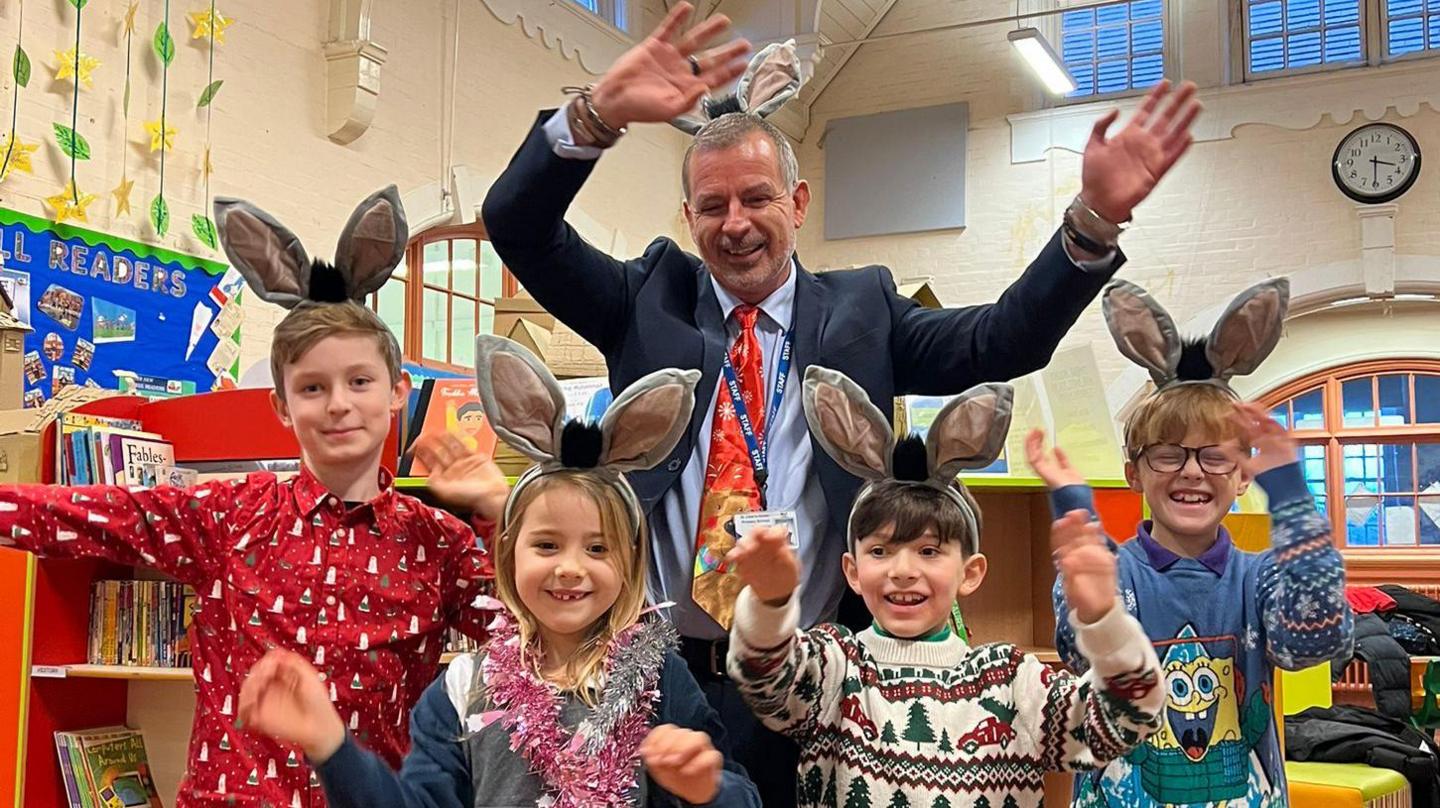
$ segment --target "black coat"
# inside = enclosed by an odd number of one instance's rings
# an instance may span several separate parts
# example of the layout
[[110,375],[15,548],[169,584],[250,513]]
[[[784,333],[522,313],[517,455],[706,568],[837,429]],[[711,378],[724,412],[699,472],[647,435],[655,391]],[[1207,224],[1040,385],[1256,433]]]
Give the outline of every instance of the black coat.
[[[1388,625],[1376,614],[1362,614],[1355,617],[1354,640],[1354,657],[1367,662],[1373,692],[1377,707],[1382,714],[1401,720],[1407,720],[1411,714],[1410,681],[1410,656],[1390,634]],[[1351,658],[1332,660],[1332,678],[1338,678],[1351,661]]]
[[1440,767],[1437,763],[1435,746],[1426,736],[1412,728],[1407,722],[1386,717],[1368,709],[1356,707],[1334,707],[1330,708],[1310,708],[1285,720],[1286,756],[1287,760],[1341,763],[1362,763],[1399,772],[1411,783],[1412,805],[1418,808],[1440,808]]

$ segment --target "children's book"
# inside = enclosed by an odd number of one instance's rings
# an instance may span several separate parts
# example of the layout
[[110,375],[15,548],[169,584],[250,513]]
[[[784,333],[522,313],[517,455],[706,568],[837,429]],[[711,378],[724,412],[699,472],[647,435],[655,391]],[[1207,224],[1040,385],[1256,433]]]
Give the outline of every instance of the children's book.
[[56,450],[57,466],[55,479],[62,484],[73,484],[76,454],[71,445],[79,439],[72,437],[75,433],[94,428],[140,431],[142,426],[138,420],[85,414],[70,412],[63,412],[58,416],[56,433],[57,437]]
[[410,455],[415,442],[427,435],[452,433],[470,450],[494,455],[497,438],[490,425],[481,404],[475,379],[426,379],[423,386],[400,471],[401,476],[423,476],[429,473],[426,464]]
[[143,485],[144,473],[142,467],[146,465],[174,467],[174,452],[171,444],[156,437],[140,437],[123,434],[112,434],[110,438],[111,456],[111,467],[115,475],[114,485]]
[[74,732],[56,732],[56,740],[62,771],[68,770],[75,785],[74,795],[67,791],[72,808],[164,808],[155,786],[141,733],[124,727],[107,727]]

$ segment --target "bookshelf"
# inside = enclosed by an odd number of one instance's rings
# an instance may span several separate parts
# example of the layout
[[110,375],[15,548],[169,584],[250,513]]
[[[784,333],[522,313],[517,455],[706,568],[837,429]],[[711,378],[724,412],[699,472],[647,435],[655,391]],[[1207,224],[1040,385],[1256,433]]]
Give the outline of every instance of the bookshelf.
[[[172,805],[185,764],[194,707],[194,674],[188,669],[150,668],[86,664],[91,583],[100,579],[145,577],[151,571],[90,559],[75,560],[43,558],[8,548],[0,548],[0,592],[8,593],[0,613],[0,808],[66,808],[67,802],[56,759],[53,732],[124,723],[144,731],[149,759],[162,799]],[[267,388],[230,390],[155,401],[125,396],[101,399],[77,406],[75,412],[140,420],[144,430],[160,433],[173,445],[177,464],[225,461],[283,460],[300,457],[295,437],[274,417]],[[51,424],[40,437],[42,480],[51,483],[55,464],[55,426]],[[392,423],[389,446],[381,464],[395,471],[401,430]]]

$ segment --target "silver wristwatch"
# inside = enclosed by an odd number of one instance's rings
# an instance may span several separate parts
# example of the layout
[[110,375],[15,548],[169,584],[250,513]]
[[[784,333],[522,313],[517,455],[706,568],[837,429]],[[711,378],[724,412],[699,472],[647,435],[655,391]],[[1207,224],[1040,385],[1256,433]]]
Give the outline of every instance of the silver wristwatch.
[[1064,213],[1064,226],[1067,232],[1080,248],[1098,255],[1102,255],[1116,248],[1118,244],[1118,238],[1124,229],[1122,225],[1110,222],[1094,211],[1077,195]]

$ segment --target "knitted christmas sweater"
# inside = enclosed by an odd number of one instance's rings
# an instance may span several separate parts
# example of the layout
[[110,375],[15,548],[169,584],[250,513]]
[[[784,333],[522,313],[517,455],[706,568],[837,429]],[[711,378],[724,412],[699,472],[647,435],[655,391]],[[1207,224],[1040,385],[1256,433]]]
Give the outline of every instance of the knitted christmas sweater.
[[[1141,524],[1139,536],[1117,547],[1119,586],[1125,608],[1139,620],[1163,662],[1168,706],[1163,728],[1135,750],[1102,770],[1077,777],[1075,806],[1268,808],[1287,805],[1284,764],[1273,714],[1272,683],[1274,667],[1298,671],[1337,656],[1350,657],[1354,622],[1346,599],[1343,560],[1331,541],[1328,520],[1318,512],[1296,463],[1259,474],[1256,481],[1269,497],[1272,549],[1256,554],[1235,549],[1223,527],[1213,548],[1197,558],[1180,558],[1149,536],[1149,524]],[[1051,492],[1056,513],[1092,506],[1086,486],[1071,486]],[[1057,630],[1057,650],[1074,671],[1085,668],[1064,625]],[[1069,610],[1058,581],[1054,594],[1057,615]]]
[[1158,662],[1138,623],[1118,606],[1094,625],[1076,625],[1076,638],[1093,663],[1092,672],[1080,678],[1048,666],[1008,643],[971,647],[953,634],[939,640],[904,640],[885,636],[872,628],[856,634],[833,624],[800,633],[797,598],[778,608],[766,607],[747,587],[738,598],[727,668],[751,707],[767,726],[794,739],[801,749],[796,805],[854,808],[1003,808],[1041,805],[1043,796],[1042,773],[1052,770],[1086,771],[1130,750],[1158,726],[1163,701]]

